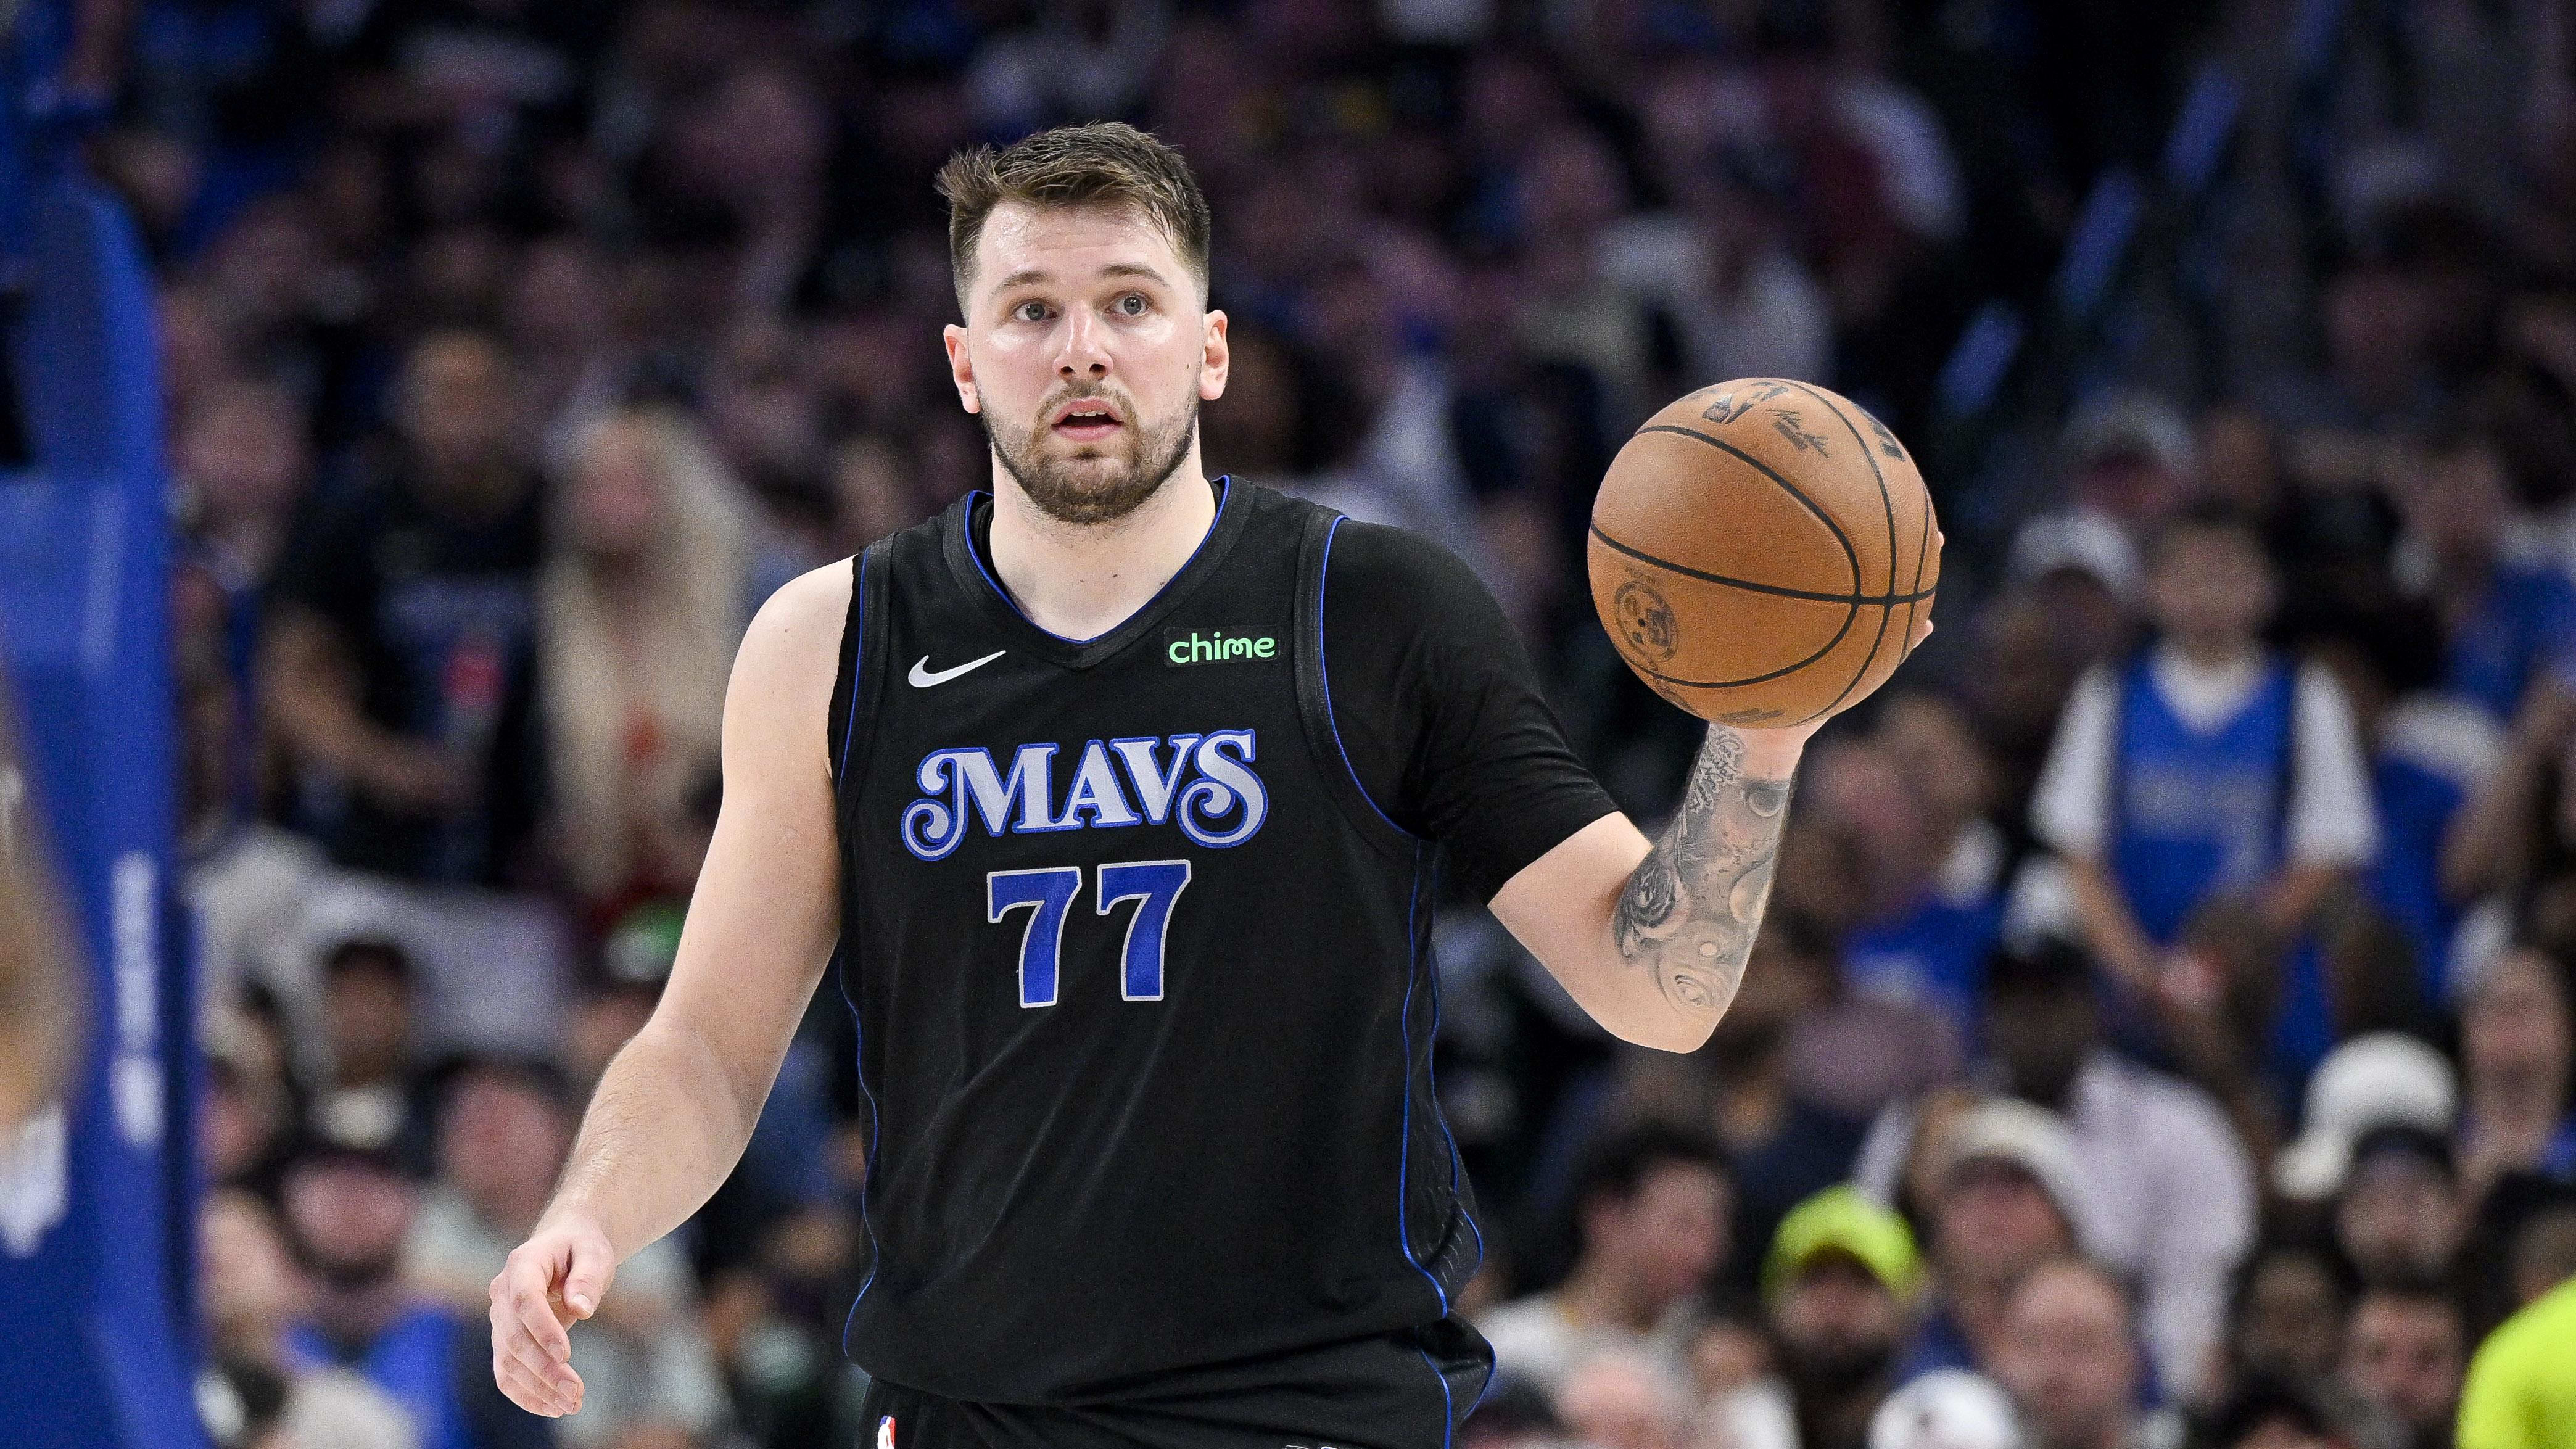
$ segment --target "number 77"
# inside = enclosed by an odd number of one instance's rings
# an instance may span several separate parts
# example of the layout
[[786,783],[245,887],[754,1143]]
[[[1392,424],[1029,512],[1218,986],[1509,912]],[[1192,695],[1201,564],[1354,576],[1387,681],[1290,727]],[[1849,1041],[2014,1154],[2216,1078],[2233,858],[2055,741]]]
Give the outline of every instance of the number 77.
[[[1122,901],[1137,900],[1122,946],[1122,998],[1128,1000],[1160,1000],[1163,996],[1165,945],[1174,904],[1192,876],[1187,859],[1101,863],[1096,913],[1105,916]],[[1064,923],[1069,908],[1082,886],[1082,867],[1062,866],[988,872],[987,879],[987,921],[998,925],[1010,911],[1027,906],[1032,912],[1023,929],[1018,968],[1022,1007],[1050,1006],[1057,1003]]]

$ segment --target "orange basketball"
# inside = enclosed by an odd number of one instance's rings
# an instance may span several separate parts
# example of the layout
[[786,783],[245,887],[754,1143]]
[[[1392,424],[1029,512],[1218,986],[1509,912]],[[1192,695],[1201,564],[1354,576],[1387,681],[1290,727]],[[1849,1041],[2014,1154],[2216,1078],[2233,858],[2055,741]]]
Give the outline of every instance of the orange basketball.
[[1696,716],[1728,724],[1767,727],[1807,722],[1868,695],[1904,660],[1917,623],[1931,608],[1939,574],[1937,524],[1927,491],[1909,453],[1875,417],[1829,390],[1787,379],[1753,378],[1706,387],[1667,406],[1637,430],[1615,458],[1595,499],[1588,546],[1588,569],[1596,610],[1626,663],[1663,697]]

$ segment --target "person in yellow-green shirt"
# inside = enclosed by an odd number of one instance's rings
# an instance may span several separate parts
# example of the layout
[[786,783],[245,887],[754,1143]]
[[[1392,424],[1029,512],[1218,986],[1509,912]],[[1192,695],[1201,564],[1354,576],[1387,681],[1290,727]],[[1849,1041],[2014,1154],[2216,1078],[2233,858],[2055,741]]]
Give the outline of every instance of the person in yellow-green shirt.
[[2565,1449],[2576,1444],[2576,1277],[2571,1277],[2527,1305],[2495,1331],[2477,1352],[2468,1371],[2456,1431],[2456,1449]]

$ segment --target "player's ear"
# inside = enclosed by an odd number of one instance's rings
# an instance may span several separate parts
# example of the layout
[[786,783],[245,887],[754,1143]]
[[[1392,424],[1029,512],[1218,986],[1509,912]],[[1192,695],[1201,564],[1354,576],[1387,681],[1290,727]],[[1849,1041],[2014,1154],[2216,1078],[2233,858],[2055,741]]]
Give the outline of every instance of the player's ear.
[[965,411],[971,414],[980,412],[980,399],[967,347],[968,335],[964,326],[949,324],[943,328],[943,341],[947,352],[953,381]]
[[1199,383],[1199,396],[1204,401],[1213,401],[1221,397],[1227,381],[1230,364],[1230,345],[1227,334],[1228,322],[1226,314],[1219,310],[1209,310],[1203,316],[1203,360]]

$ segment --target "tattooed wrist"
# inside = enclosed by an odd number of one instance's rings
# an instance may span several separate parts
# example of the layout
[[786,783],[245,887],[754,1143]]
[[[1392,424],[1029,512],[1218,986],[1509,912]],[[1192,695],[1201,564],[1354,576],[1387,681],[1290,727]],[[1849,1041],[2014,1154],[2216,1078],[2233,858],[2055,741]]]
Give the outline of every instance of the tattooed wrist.
[[1670,822],[1630,877],[1613,911],[1614,944],[1624,959],[1653,973],[1661,997],[1689,1015],[1714,1014],[1731,1001],[1744,969],[1770,887],[1791,791],[1791,780],[1747,772],[1745,740],[1731,727],[1713,724]]

